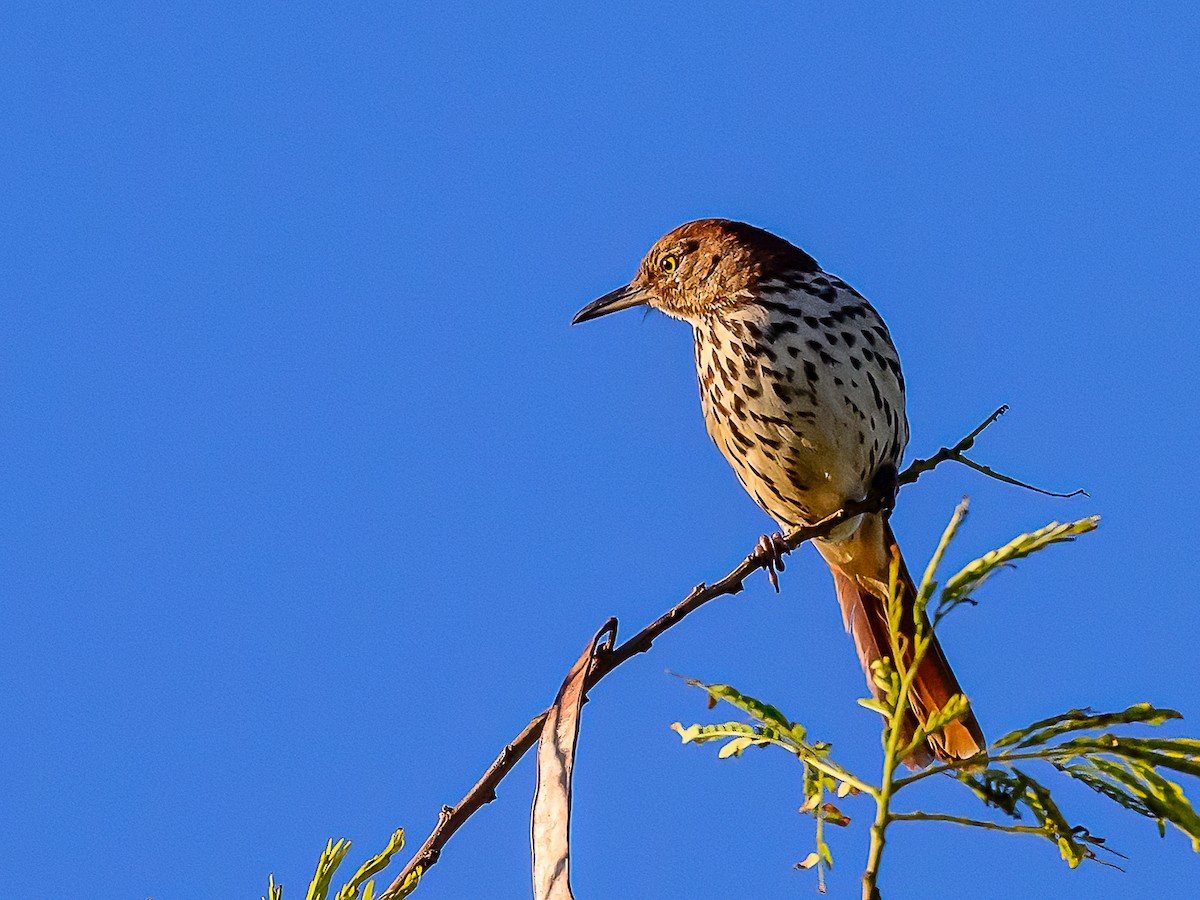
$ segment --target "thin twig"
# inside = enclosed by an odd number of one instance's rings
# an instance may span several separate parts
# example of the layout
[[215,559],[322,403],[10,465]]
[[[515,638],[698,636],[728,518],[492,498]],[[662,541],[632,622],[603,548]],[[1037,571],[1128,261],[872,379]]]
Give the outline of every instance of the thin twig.
[[1005,825],[1005,824],[945,814],[918,812],[912,813],[894,813],[889,816],[889,821],[940,821],[1006,832],[1045,835],[1047,830],[1040,826]]
[[[1053,838],[1052,833],[1044,826],[1020,825],[1009,825],[986,820],[981,820],[947,814],[917,811],[912,813],[893,814],[889,817],[890,821],[938,821],[991,830],[1017,834],[1029,834]],[[1085,831],[1075,831],[1074,837],[1098,849],[1105,851],[1123,859],[1129,859],[1125,855],[1107,846],[1103,839],[1093,837]],[[1088,858],[1102,865],[1124,872],[1120,866],[1099,858],[1094,851],[1088,850]]]
[[932,470],[942,463],[951,460],[958,461],[962,454],[973,447],[975,441],[981,433],[1000,418],[1010,408],[1006,405],[1002,405],[970,433],[951,448],[943,448],[927,459],[915,459],[897,479],[899,485],[915,482],[923,474]]
[[902,485],[916,481],[922,474],[935,468],[943,462],[951,461],[959,463],[996,480],[1044,495],[1057,498],[1071,498],[1077,496],[1090,496],[1085,489],[1079,489],[1069,492],[1056,492],[1041,488],[996,471],[965,456],[966,451],[971,449],[979,435],[1002,416],[1008,409],[1008,405],[1002,405],[961,441],[951,448],[943,448],[928,459],[915,459],[899,478],[897,483]]
[[[415,871],[425,872],[437,862],[443,847],[467,819],[496,797],[496,788],[521,757],[538,741],[547,710],[534,717],[514,739],[506,745],[481,777],[456,806],[444,806],[434,830],[389,886],[389,891],[398,887]],[[711,585],[700,583],[684,599],[632,637],[609,652],[598,655],[586,684],[585,693],[617,667],[634,656],[649,650],[656,639],[706,603],[721,596],[735,594],[743,590],[745,580],[758,569],[766,568],[771,560],[756,549],[726,575]],[[884,511],[889,508],[893,497],[875,495],[850,503],[818,522],[792,530],[784,539],[790,552],[807,541],[828,535],[839,525],[863,513]],[[926,460],[915,460],[897,477],[897,485],[911,484],[943,462],[960,458],[961,454],[972,447],[977,437],[1008,409],[1002,405],[966,437],[951,448],[944,448]]]
[[912,775],[895,781],[893,789],[897,790],[929,777],[949,772],[976,770],[984,764],[997,762],[1004,763],[1023,760],[1038,759],[1051,761],[1060,757],[1073,755],[1072,751],[1056,746],[1049,746],[1035,751],[1015,752],[1016,748],[985,757],[979,754],[965,759],[957,759],[931,766]]
[[1059,498],[1072,498],[1080,495],[1090,497],[1087,491],[1081,488],[1070,492],[1057,492],[1041,488],[1000,473],[985,465],[975,462],[961,453],[956,457],[957,461],[983,474],[999,481],[1050,497]]

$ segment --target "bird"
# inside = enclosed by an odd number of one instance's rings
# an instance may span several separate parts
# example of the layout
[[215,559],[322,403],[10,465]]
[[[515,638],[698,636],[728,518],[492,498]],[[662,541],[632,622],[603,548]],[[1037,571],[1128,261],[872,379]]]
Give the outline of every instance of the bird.
[[[633,280],[583,307],[573,318],[573,325],[633,307],[647,307],[688,323],[693,328],[695,359],[706,430],[750,496],[784,530],[820,521],[850,503],[881,492],[895,496],[897,473],[909,435],[903,373],[890,332],[875,307],[845,281],[823,270],[812,256],[783,238],[756,226],[728,219],[708,218],[682,224],[659,239],[644,257]],[[831,570],[845,628],[850,633],[869,686],[878,699],[881,690],[872,677],[872,663],[891,655],[886,610],[892,559],[899,559],[898,586],[905,627],[911,639],[916,586],[904,565],[888,517],[890,510],[857,515],[814,543]],[[906,743],[929,716],[962,690],[935,635],[917,670],[901,729]],[[985,750],[986,741],[972,710],[930,737],[905,760],[913,768],[971,758]],[[779,534],[759,541],[773,582],[786,548]]]

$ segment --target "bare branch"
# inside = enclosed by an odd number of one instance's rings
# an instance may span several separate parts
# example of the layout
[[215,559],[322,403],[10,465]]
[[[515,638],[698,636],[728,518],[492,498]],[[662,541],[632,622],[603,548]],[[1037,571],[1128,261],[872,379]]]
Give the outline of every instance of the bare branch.
[[952,447],[942,449],[928,459],[915,459],[898,479],[898,484],[902,485],[914,482],[923,474],[935,468],[943,462],[951,461],[959,463],[987,476],[1004,483],[1056,498],[1069,498],[1081,495],[1090,496],[1085,490],[1079,489],[1069,492],[1056,492],[1041,488],[1006,475],[966,457],[965,453],[972,448],[979,435],[1002,416],[1008,409],[1006,404],[998,408],[973,431]]
[[[400,872],[388,890],[398,887],[415,871],[425,872],[437,862],[443,847],[467,819],[496,797],[496,788],[517,762],[538,741],[547,713],[547,709],[531,720],[524,728],[499,754],[481,777],[456,806],[443,806],[437,825],[426,841]],[[598,654],[586,684],[585,693],[612,671],[631,658],[650,649],[657,638],[711,600],[743,591],[745,580],[756,571],[770,565],[770,557],[756,549],[727,574],[712,584],[700,583],[681,601],[628,640],[608,652]],[[812,539],[826,536],[842,523],[864,513],[888,510],[894,498],[889,490],[886,496],[877,494],[851,503],[816,523],[796,528],[786,535],[785,542],[789,551]],[[926,460],[916,459],[897,478],[897,485],[911,484],[943,462],[960,461],[962,453],[971,448],[978,436],[1008,409],[1003,405],[962,440],[950,448],[944,448]]]
[[1086,497],[1090,497],[1087,491],[1081,488],[1070,492],[1055,492],[1035,486],[998,472],[987,466],[976,462],[959,453],[955,460],[981,473],[999,481],[1044,495],[1056,498],[1070,498],[1081,495]]
[[915,459],[898,478],[898,484],[902,485],[915,482],[920,476],[932,470],[942,463],[951,460],[958,461],[962,454],[973,447],[975,441],[984,430],[994,423],[1010,408],[1006,405],[1002,405],[970,433],[951,448],[943,448],[928,459]]

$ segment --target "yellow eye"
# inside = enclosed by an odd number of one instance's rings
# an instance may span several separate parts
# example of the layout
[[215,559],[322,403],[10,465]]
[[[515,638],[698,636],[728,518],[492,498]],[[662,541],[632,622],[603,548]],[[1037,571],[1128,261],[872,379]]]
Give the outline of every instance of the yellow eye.
[[672,274],[677,270],[678,262],[676,255],[668,255],[662,259],[661,263],[660,263],[662,271],[668,274]]

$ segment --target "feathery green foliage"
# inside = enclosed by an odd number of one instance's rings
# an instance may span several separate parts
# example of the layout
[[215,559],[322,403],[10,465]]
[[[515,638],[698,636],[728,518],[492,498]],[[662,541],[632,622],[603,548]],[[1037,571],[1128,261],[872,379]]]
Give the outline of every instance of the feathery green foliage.
[[[388,866],[393,855],[404,847],[404,829],[398,829],[383,850],[363,863],[352,878],[341,887],[334,896],[335,900],[400,900],[414,891],[421,875],[419,870],[394,889],[389,890],[377,895],[372,877]],[[308,887],[306,900],[327,900],[334,875],[349,851],[351,842],[340,838],[336,843],[330,840],[319,858],[314,876]],[[268,895],[262,900],[282,900],[282,885],[277,885],[272,874],[269,878]]]
[[948,580],[942,592],[934,618],[935,624],[955,608],[965,603],[974,604],[972,594],[1001,569],[1008,566],[1014,561],[1031,555],[1056,543],[1072,541],[1080,535],[1094,530],[1098,526],[1099,516],[1094,516],[1064,524],[1054,522],[1036,531],[1020,535],[1002,547],[992,551],[969,564]]
[[[878,782],[859,777],[834,760],[830,744],[809,739],[807,730],[777,708],[727,686],[688,681],[708,692],[710,705],[723,700],[744,713],[750,721],[672,726],[686,743],[724,742],[718,758],[737,757],[751,747],[780,747],[792,753],[804,768],[802,811],[816,820],[815,847],[796,868],[818,870],[818,889],[825,891],[824,872],[832,868],[832,854],[825,840],[825,824],[848,825],[851,819],[826,798],[831,795],[866,794],[876,805],[870,852],[863,880],[863,900],[879,900],[877,881],[888,828],[899,821],[940,821],[999,831],[1040,836],[1054,843],[1070,868],[1089,860],[1110,864],[1099,853],[1119,856],[1087,828],[1071,821],[1052,796],[1051,788],[1015,764],[1040,761],[1130,810],[1155,821],[1162,835],[1168,822],[1188,836],[1195,851],[1200,853],[1200,817],[1180,787],[1162,772],[1200,777],[1200,740],[1185,738],[1152,739],[1115,732],[1124,726],[1157,726],[1180,717],[1178,712],[1141,702],[1119,712],[1101,713],[1077,708],[1010,732],[974,759],[939,764],[906,777],[897,777],[898,765],[928,738],[969,712],[969,699],[956,694],[908,740],[903,740],[903,723],[916,670],[931,644],[930,630],[958,606],[975,603],[973,595],[995,572],[1017,560],[1095,529],[1098,519],[1093,517],[1066,524],[1055,523],[1021,536],[969,564],[946,581],[939,594],[936,573],[949,545],[966,519],[965,498],[954,513],[918,588],[914,622],[905,623],[896,585],[898,561],[893,566],[887,611],[893,654],[873,663],[871,674],[881,696],[858,700],[859,704],[882,715],[883,768]],[[931,812],[894,812],[891,804],[898,793],[933,776],[955,777],[988,807],[1010,818],[1008,822]],[[922,626],[922,612],[937,594],[937,604],[928,630]],[[904,623],[912,626],[911,655],[902,631]],[[893,661],[911,658],[903,667]]]
[[[900,561],[893,558],[886,608],[891,653],[872,663],[871,678],[879,696],[859,699],[859,704],[881,715],[882,768],[877,781],[858,776],[834,759],[832,744],[810,738],[808,730],[778,708],[728,686],[685,679],[707,693],[709,708],[728,703],[749,720],[672,726],[684,743],[719,743],[718,759],[738,758],[751,748],[778,747],[794,755],[803,768],[801,813],[814,819],[814,847],[795,868],[816,870],[818,890],[825,891],[826,873],[833,869],[833,853],[826,839],[827,826],[849,827],[852,819],[839,806],[845,799],[865,794],[875,806],[862,897],[866,900],[879,900],[878,879],[888,828],[902,821],[946,822],[1002,832],[1040,836],[1054,844],[1071,869],[1088,860],[1113,865],[1099,854],[1121,856],[1085,826],[1074,823],[1058,805],[1051,788],[1025,770],[1030,763],[1042,763],[1133,812],[1154,821],[1164,836],[1168,823],[1189,837],[1194,851],[1200,852],[1200,816],[1173,776],[1200,777],[1200,740],[1188,738],[1150,738],[1124,733],[1126,726],[1153,727],[1181,718],[1178,712],[1141,702],[1115,713],[1076,708],[1009,732],[976,758],[939,764],[900,778],[899,765],[927,740],[970,712],[969,700],[959,693],[931,713],[913,735],[905,737],[905,719],[918,667],[932,645],[933,631],[957,607],[975,604],[974,594],[999,570],[1057,543],[1071,541],[1097,527],[1096,517],[1051,525],[1023,535],[974,561],[940,585],[935,577],[948,549],[967,518],[966,498],[956,509],[918,586],[914,609],[905,610],[898,588]],[[895,812],[892,805],[900,792],[937,775],[956,780],[1001,817],[989,819],[926,811]],[[400,900],[415,891],[424,869],[417,865],[402,883],[377,895],[373,879],[403,846],[403,830],[399,830],[382,852],[368,860],[333,896],[333,900]],[[350,849],[349,841],[328,842],[308,889],[307,900],[329,900],[334,876]],[[270,876],[266,900],[282,900],[282,887]],[[926,608],[936,600],[927,622]]]

